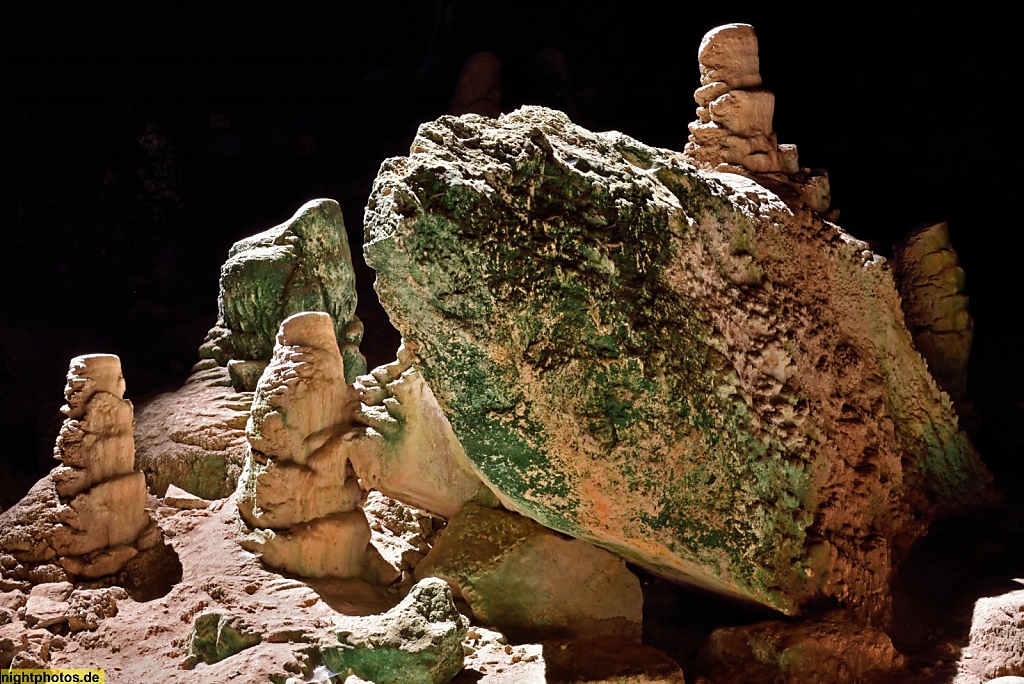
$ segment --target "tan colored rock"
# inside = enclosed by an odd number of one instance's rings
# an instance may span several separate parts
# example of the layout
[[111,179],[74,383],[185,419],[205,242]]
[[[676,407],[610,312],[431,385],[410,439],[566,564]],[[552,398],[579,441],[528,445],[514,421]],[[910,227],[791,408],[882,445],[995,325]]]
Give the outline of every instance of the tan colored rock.
[[365,487],[378,489],[390,497],[447,518],[453,515],[467,502],[493,500],[489,491],[477,475],[429,386],[412,363],[412,357],[403,345],[398,352],[396,362],[375,369],[370,375],[358,377],[354,387],[359,393],[362,404],[355,417],[357,421],[372,428],[360,448],[353,454],[353,464]]
[[355,578],[362,575],[366,566],[368,545],[371,537],[370,529],[365,516],[360,509],[344,513],[337,513],[281,531],[271,530],[259,531],[242,540],[243,547],[262,554],[262,559],[268,566],[305,577]]
[[345,381],[345,367],[329,314],[306,311],[283,320],[269,366],[257,385],[246,433],[250,448],[234,499],[244,526],[240,541],[245,548],[262,554],[262,561],[270,567],[310,577],[359,577],[367,568],[370,529],[359,504],[363,494],[349,462],[362,431],[354,430],[352,418],[358,405],[358,394]]
[[683,153],[699,168],[757,176],[778,192],[783,192],[788,202],[800,203],[819,213],[827,211],[831,200],[827,174],[800,168],[796,145],[779,145],[773,129],[774,95],[761,87],[757,39],[753,27],[746,24],[728,24],[711,30],[703,38],[698,53],[701,86],[695,91],[697,119],[688,125],[690,136]]
[[258,384],[247,429],[247,436],[252,448],[268,456],[305,464],[310,454],[322,445],[329,435],[328,428],[351,421],[351,416],[359,404],[355,391],[345,381],[344,363],[335,337],[330,316],[319,312],[306,312],[289,317],[282,323],[270,365]]
[[153,494],[159,496],[172,484],[194,495],[211,500],[229,497],[234,491],[245,460],[247,445],[245,429],[253,396],[251,392],[238,392],[233,389],[227,368],[217,366],[216,361],[209,359],[196,364],[192,373],[178,390],[161,394],[140,405],[136,412],[135,444],[137,466],[146,474],[147,484]]
[[74,358],[71,362],[64,391],[66,403],[61,410],[70,419],[74,420],[85,416],[87,403],[96,392],[105,392],[122,399],[126,386],[121,370],[120,360],[116,355],[100,354],[90,354]]
[[[143,548],[136,546],[143,532],[153,524],[146,509],[147,492],[143,473],[133,470],[134,452],[132,403],[122,398],[125,388],[118,357],[111,355],[86,355],[71,360],[65,395],[68,403],[61,409],[67,416],[56,442],[55,457],[64,463],[38,482],[18,504],[0,515],[0,547],[18,563],[10,571],[12,575],[34,584],[69,576],[90,579],[116,574]],[[147,549],[156,544],[147,537]]]
[[468,603],[477,622],[499,630],[516,640],[525,640],[611,635],[639,641],[642,630],[642,594],[638,578],[626,568],[624,561],[609,552],[577,539],[566,538],[525,517],[507,511],[486,509],[470,504],[453,517],[427,556],[416,568],[416,578],[439,577],[445,579]]
[[149,517],[145,507],[147,493],[144,475],[140,472],[131,472],[105,481],[76,496],[57,512],[62,525],[53,532],[53,546],[59,555],[81,555],[104,548],[132,544],[149,522]]
[[974,607],[967,646],[963,649],[958,665],[958,672],[954,684],[982,684],[999,677],[1024,676],[1024,589],[996,596],[979,598]]
[[69,582],[39,584],[32,589],[25,607],[25,621],[29,627],[45,628],[67,621],[67,613],[70,607],[67,601],[73,590],[73,585]]
[[965,275],[950,241],[948,225],[944,222],[919,227],[893,247],[893,271],[907,325],[913,335],[915,345],[926,360],[937,383],[956,402],[966,396],[968,363],[973,339],[974,322],[968,310],[968,298],[965,294]]
[[251,525],[266,528],[283,529],[334,513],[354,510],[364,496],[354,472],[350,469],[347,452],[352,439],[343,434],[333,436],[309,458],[307,465],[281,460],[269,459],[264,465],[254,460],[245,480],[246,489],[237,501],[242,518]]
[[129,597],[127,593],[122,587],[107,587],[107,588],[75,590],[68,598],[68,606],[67,616],[69,629],[73,632],[97,629],[102,620],[116,616],[118,612],[117,602]]
[[205,509],[211,502],[191,494],[173,485],[169,485],[163,498],[164,505],[182,510],[190,510]]
[[723,83],[733,89],[755,88],[761,85],[757,37],[753,27],[747,24],[727,24],[711,30],[703,37],[698,50],[701,84],[705,86],[717,82]]

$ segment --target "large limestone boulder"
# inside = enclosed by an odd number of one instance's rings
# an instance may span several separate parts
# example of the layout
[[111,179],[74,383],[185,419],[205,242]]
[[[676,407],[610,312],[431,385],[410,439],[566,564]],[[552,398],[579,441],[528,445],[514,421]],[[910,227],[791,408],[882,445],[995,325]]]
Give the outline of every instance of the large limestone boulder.
[[218,302],[219,318],[200,350],[201,357],[215,359],[223,366],[230,360],[269,360],[274,347],[275,337],[283,320],[291,315],[306,311],[322,311],[332,315],[350,381],[367,370],[365,360],[358,350],[364,329],[355,314],[356,294],[353,269],[347,235],[339,205],[333,199],[310,200],[288,221],[234,244],[222,269]]
[[475,116],[447,117],[422,125],[408,156],[384,161],[367,205],[365,255],[377,274],[376,290],[477,472],[506,506],[557,530],[599,545],[664,576],[795,614],[810,600],[824,597],[881,621],[889,611],[888,582],[895,560],[924,532],[931,517],[986,498],[989,478],[908,334],[885,260],[802,203],[789,204],[746,176],[696,170],[681,153],[650,147],[618,132],[594,133],[574,125],[558,111],[527,107],[494,120]]
[[519,642],[568,637],[588,637],[611,635],[639,641],[642,635],[642,612],[643,596],[638,578],[627,569],[623,559],[579,539],[566,538],[519,514],[469,505],[453,517],[426,557],[416,568],[416,577],[439,577],[449,582],[471,608],[475,622],[497,629]]

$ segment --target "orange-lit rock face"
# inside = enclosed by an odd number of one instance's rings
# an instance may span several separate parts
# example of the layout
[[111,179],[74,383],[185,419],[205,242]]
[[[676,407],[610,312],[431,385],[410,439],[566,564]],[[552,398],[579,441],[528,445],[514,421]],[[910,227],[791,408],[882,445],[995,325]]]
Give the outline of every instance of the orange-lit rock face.
[[477,472],[505,505],[565,533],[599,544],[656,573],[794,613],[814,597],[829,596],[867,616],[885,619],[892,562],[922,532],[933,513],[984,496],[987,476],[959,428],[947,399],[940,393],[906,330],[891,275],[868,247],[798,203],[789,206],[765,187],[741,175],[697,171],[683,154],[644,145],[619,133],[591,133],[549,110],[529,106],[496,120],[445,117],[422,126],[408,156],[385,161],[367,206],[365,256],[377,272],[376,288]]

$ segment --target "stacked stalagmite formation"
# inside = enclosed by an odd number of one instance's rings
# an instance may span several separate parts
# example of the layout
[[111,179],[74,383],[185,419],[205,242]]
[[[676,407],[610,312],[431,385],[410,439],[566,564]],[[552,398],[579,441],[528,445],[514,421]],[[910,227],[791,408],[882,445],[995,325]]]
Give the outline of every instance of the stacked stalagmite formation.
[[41,480],[18,505],[5,512],[0,523],[0,546],[17,561],[13,565],[4,563],[13,576],[23,576],[31,581],[61,579],[65,576],[95,578],[119,572],[139,551],[159,542],[160,535],[145,509],[147,492],[143,473],[134,470],[133,405],[123,398],[125,384],[118,356],[97,354],[77,357],[70,364],[65,391],[66,404],[61,408],[66,417],[57,439],[55,457],[63,463]]
[[53,471],[52,478],[63,505],[57,510],[61,525],[54,531],[52,544],[66,570],[75,575],[95,577],[115,573],[138,552],[132,545],[150,522],[145,506],[147,493],[144,474],[134,470],[133,409],[131,402],[123,398],[125,383],[121,373],[120,359],[113,355],[98,354],[77,357],[71,361],[65,390],[66,404],[61,411],[67,416],[57,440],[55,457],[64,464]]
[[355,313],[356,299],[354,275],[346,230],[340,207],[334,200],[320,199],[304,204],[289,221],[238,242],[232,246],[221,273],[218,323],[209,333],[199,355],[230,367],[236,387],[252,390],[274,347],[275,336],[283,320],[291,315],[306,311],[325,311],[333,317],[350,381],[366,370],[366,363],[358,349],[364,328]]
[[241,518],[248,527],[241,543],[250,550],[261,552],[264,562],[271,567],[305,576],[355,577],[363,573],[371,531],[359,504],[363,495],[350,462],[353,444],[363,431],[353,427],[352,415],[358,406],[358,395],[345,381],[345,365],[335,337],[333,321],[325,312],[306,312],[289,317],[282,324],[270,363],[257,386],[247,430],[250,452],[239,482],[237,498]]
[[831,200],[827,177],[824,173],[800,170],[796,145],[778,143],[773,127],[773,119],[775,99],[773,93],[761,87],[757,38],[752,26],[745,24],[728,24],[709,31],[702,40],[698,54],[701,87],[695,91],[697,120],[689,124],[690,137],[684,151],[695,165],[704,169],[774,176],[794,186],[811,210],[822,212],[828,209]]
[[893,255],[894,273],[907,325],[914,338],[915,345],[928,362],[930,370],[941,388],[955,401],[962,400],[966,394],[967,368],[973,337],[973,320],[968,310],[968,298],[965,294],[965,276],[950,242],[947,223],[939,223],[920,227],[895,246]]

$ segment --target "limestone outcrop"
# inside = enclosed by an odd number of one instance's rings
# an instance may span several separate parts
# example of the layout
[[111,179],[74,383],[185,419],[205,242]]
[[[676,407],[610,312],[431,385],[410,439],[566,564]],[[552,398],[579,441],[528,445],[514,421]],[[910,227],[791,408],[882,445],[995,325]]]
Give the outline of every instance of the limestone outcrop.
[[948,225],[944,222],[919,227],[893,247],[893,270],[907,324],[918,350],[927,361],[932,374],[941,388],[956,402],[965,398],[967,387],[967,370],[973,338],[974,322],[968,310],[968,298],[965,293],[965,275],[950,241]]
[[989,478],[908,334],[891,274],[881,258],[804,203],[788,203],[749,176],[696,169],[685,154],[649,147],[618,132],[591,133],[550,109],[526,107],[495,120],[475,116],[447,117],[421,125],[408,157],[385,160],[368,202],[365,219],[367,261],[377,272],[376,291],[475,469],[505,506],[566,534],[600,545],[655,573],[794,614],[813,599],[829,599],[882,623],[889,613],[889,579],[895,562],[925,530],[932,516],[987,499]]
[[697,119],[688,125],[690,135],[684,151],[690,160],[700,168],[761,176],[763,182],[774,180],[793,187],[803,201],[814,211],[823,212],[829,208],[831,198],[827,173],[800,168],[796,145],[778,144],[773,125],[775,94],[762,87],[757,38],[753,27],[747,24],[728,24],[713,29],[704,36],[699,47],[700,86],[695,92]]
[[287,318],[282,324],[270,363],[257,387],[246,432],[250,448],[235,498],[245,528],[242,539],[243,547],[262,554],[263,561],[271,567],[309,577],[359,577],[366,568],[367,550],[372,532],[359,505],[363,494],[349,460],[353,442],[361,433],[353,426],[352,416],[358,406],[358,395],[345,381],[345,368],[330,315],[322,312],[304,312]]
[[453,517],[426,557],[416,568],[416,577],[439,577],[447,581],[470,606],[475,622],[499,630],[518,642],[571,637],[617,636],[636,641],[641,639],[643,596],[638,578],[626,568],[624,561],[609,552],[578,539],[566,538],[523,516],[506,511],[485,509],[470,504]]
[[37,483],[17,505],[0,514],[0,547],[12,560],[4,564],[4,574],[34,583],[70,577],[92,579],[117,573],[139,552],[160,542],[160,534],[145,508],[147,493],[144,474],[134,469],[133,410],[131,402],[124,399],[125,384],[118,356],[96,353],[72,359],[65,389],[66,404],[61,409],[66,417],[56,441],[55,456],[62,464]]
[[192,373],[178,390],[160,394],[141,404],[136,411],[135,442],[137,467],[145,473],[151,494],[162,497],[171,484],[202,498],[217,499],[228,497],[235,491],[245,458],[247,445],[245,430],[253,393],[234,389],[228,370],[211,359],[205,359],[196,364]]
[[[306,311],[324,311],[332,316],[350,382],[357,376],[366,372],[366,363],[358,349],[364,329],[355,314],[356,300],[354,275],[346,230],[339,205],[334,200],[320,199],[304,204],[289,221],[235,243],[221,271],[217,324],[209,333],[200,351],[200,357],[215,359],[221,365],[228,365],[229,361],[269,361],[274,345],[275,337],[283,320],[291,315]],[[259,378],[259,373],[248,369],[238,369],[237,379]]]

